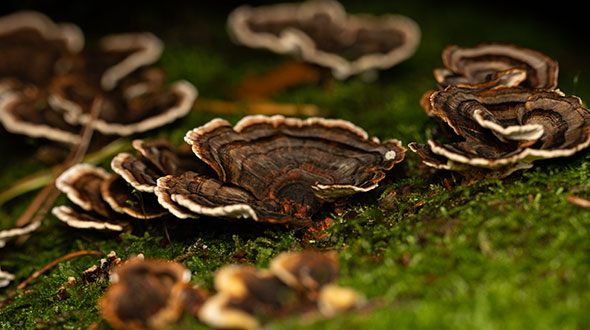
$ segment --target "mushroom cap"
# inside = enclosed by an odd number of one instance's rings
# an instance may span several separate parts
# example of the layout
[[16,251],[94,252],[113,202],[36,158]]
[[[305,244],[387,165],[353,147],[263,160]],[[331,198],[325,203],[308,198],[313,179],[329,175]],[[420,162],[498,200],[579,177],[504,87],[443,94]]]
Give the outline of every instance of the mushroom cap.
[[283,283],[280,279],[270,272],[265,270],[259,270],[251,266],[227,265],[220,268],[215,274],[214,283],[217,293],[206,301],[199,313],[199,319],[210,326],[225,328],[252,329],[259,328],[258,316],[275,317],[285,316],[302,309],[306,304],[294,290]]
[[2,55],[0,59],[0,91],[5,78],[11,77],[23,82],[39,86],[45,86],[54,75],[67,67],[64,61],[70,56],[77,53],[83,48],[84,38],[80,29],[75,25],[66,23],[58,24],[43,14],[33,11],[20,11],[0,18],[0,48]]
[[180,264],[161,260],[144,260],[136,258],[128,261],[114,269],[111,278],[112,284],[104,295],[99,299],[98,303],[102,315],[113,328],[117,329],[162,327],[179,319],[183,311],[183,291],[191,276],[190,271]]
[[36,88],[28,88],[24,90],[5,92],[0,98],[0,119],[6,130],[13,133],[22,134],[33,137],[40,137],[55,141],[71,144],[79,142],[80,138],[79,133],[81,126],[77,125],[73,125],[64,120],[64,112],[53,107],[46,101],[46,93]]
[[121,218],[111,217],[107,220],[104,218],[91,214],[83,212],[79,212],[65,205],[57,206],[52,209],[52,214],[61,221],[71,227],[83,229],[109,230],[114,231],[121,231],[130,224]]
[[79,228],[104,229],[120,231],[129,224],[130,218],[143,219],[150,219],[169,214],[157,202],[155,196],[149,194],[143,195],[139,192],[135,192],[120,176],[114,176],[108,173],[104,169],[87,164],[77,164],[62,173],[56,180],[56,187],[66,195],[74,204],[91,213],[79,212],[65,205],[52,208],[52,213],[60,220],[73,227]]
[[56,108],[62,109],[66,112],[65,120],[72,124],[84,125],[91,119],[90,114],[93,102],[98,95],[103,97],[102,107],[95,123],[96,129],[102,133],[125,136],[153,129],[169,123],[185,115],[191,110],[193,103],[197,96],[197,90],[193,85],[184,80],[178,81],[165,88],[160,76],[152,74],[158,69],[143,70],[122,79],[117,87],[111,90],[104,90],[92,77],[81,74],[71,74],[55,79],[52,85],[52,92],[49,99],[50,104]]
[[298,55],[306,61],[330,68],[336,78],[341,79],[373,69],[386,69],[410,57],[415,51],[420,41],[420,29],[414,21],[407,17],[399,15],[388,15],[377,17],[366,15],[347,15],[343,7],[336,1],[324,0],[263,6],[255,8],[243,6],[237,8],[228,16],[228,29],[235,41],[250,47],[265,48],[277,53]]
[[219,180],[194,173],[161,178],[155,191],[165,208],[175,203],[190,209],[194,212],[213,216],[248,217],[258,221],[306,223],[319,210],[324,202],[374,189],[385,176],[385,172],[403,160],[405,150],[397,139],[381,142],[376,138],[369,138],[364,130],[346,121],[317,118],[299,119],[282,117],[246,116],[234,128],[225,120],[215,119],[205,125],[187,132],[184,140],[191,145],[193,152],[216,172]]
[[126,214],[134,218],[141,219],[151,219],[160,217],[169,213],[157,202],[157,198],[154,194],[135,191],[129,187],[126,181],[120,176],[113,176],[101,183],[101,196],[115,212]]
[[156,139],[151,141],[138,140],[134,140],[132,144],[138,155],[137,157],[127,153],[120,153],[111,160],[111,167],[116,173],[120,175],[132,186],[139,191],[153,193],[156,186],[157,179],[166,175],[178,175],[189,170],[208,175],[215,175],[210,167],[199,159],[195,157],[191,150],[186,145],[176,148],[167,139]]
[[286,284],[298,290],[304,290],[312,293],[316,295],[323,286],[335,281],[339,275],[339,264],[336,253],[332,252],[321,252],[309,250],[298,252],[284,252],[275,257],[271,262],[269,269]]
[[365,297],[354,289],[346,287],[341,287],[335,284],[328,284],[323,287],[319,293],[318,302],[318,307],[322,315],[329,317],[335,316],[337,314],[349,311],[364,305],[366,301]]
[[113,176],[104,170],[104,169],[87,164],[77,164],[64,171],[56,180],[55,186],[62,192],[65,193],[69,200],[86,211],[93,211],[102,216],[107,217],[111,214],[109,205],[103,201],[101,194],[101,183]]
[[2,271],[0,268],[0,288],[2,288],[8,286],[11,281],[14,280],[14,274],[8,272]]
[[108,91],[113,89],[119,85],[120,81],[141,67],[154,63],[160,58],[164,47],[162,41],[153,34],[148,32],[141,32],[139,33],[125,33],[113,34],[102,37],[98,42],[98,47],[88,47],[81,52],[73,61],[72,68],[73,73],[82,74],[97,82],[101,89]]
[[[445,67],[444,69],[435,69],[434,74],[436,79],[443,88],[449,85],[475,85],[485,83],[496,78],[498,74],[510,69],[518,69],[526,72],[526,79],[517,83],[521,86],[528,88],[553,89],[557,86],[558,72],[558,63],[549,57],[538,51],[514,45],[494,42],[489,42],[470,47],[448,46],[443,50],[442,57]],[[514,81],[508,86],[515,86]]]
[[72,59],[82,48],[84,44],[83,34],[77,26],[70,24],[58,24],[39,12],[31,11],[20,11],[0,18],[0,94],[0,120],[8,131],[33,137],[42,137],[61,142],[70,143],[75,143],[79,140],[78,133],[80,126],[72,125],[64,121],[62,111],[47,104],[47,88],[54,76],[66,73],[71,69]]
[[437,168],[458,169],[468,169],[472,166],[497,169],[507,175],[518,169],[530,168],[532,160],[568,156],[590,145],[590,111],[582,107],[581,99],[574,96],[565,96],[559,91],[536,90],[519,87],[507,87],[491,90],[474,91],[468,88],[449,86],[444,91],[436,92],[431,96],[433,112],[450,125],[462,140],[443,144],[430,140],[427,145],[415,143],[410,143],[409,147],[423,158],[426,164]]
[[40,226],[41,222],[33,222],[22,226],[0,230],[0,248],[4,247],[7,241],[8,240],[20,236],[25,235],[34,231]]

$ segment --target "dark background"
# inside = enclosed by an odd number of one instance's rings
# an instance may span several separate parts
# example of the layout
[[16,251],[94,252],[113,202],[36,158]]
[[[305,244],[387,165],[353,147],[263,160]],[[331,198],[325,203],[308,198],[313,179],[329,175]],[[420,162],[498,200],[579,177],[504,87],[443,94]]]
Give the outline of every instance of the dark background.
[[[552,56],[557,56],[560,51],[549,49],[556,46],[543,48],[543,45],[520,36],[527,34],[512,30],[507,27],[519,25],[538,30],[539,35],[547,34],[556,35],[564,42],[557,47],[570,50],[566,59],[559,59],[560,64],[572,61],[581,66],[579,70],[588,72],[590,56],[590,28],[585,21],[588,15],[579,3],[569,0],[545,4],[538,2],[505,1],[429,1],[351,0],[353,1],[341,1],[347,10],[352,13],[366,12],[375,14],[400,13],[411,17],[423,28],[423,35],[434,29],[445,31],[444,35],[438,38],[442,45],[453,43],[466,46],[483,41],[498,41],[513,42],[528,47],[535,48]],[[224,33],[224,26],[220,24],[232,9],[242,4],[261,5],[277,3],[281,1],[239,1],[235,0],[201,1],[159,1],[155,2],[119,1],[73,1],[65,3],[61,1],[11,0],[3,0],[0,6],[0,14],[4,15],[18,10],[31,9],[43,12],[56,21],[72,22],[80,26],[89,40],[107,33],[148,30],[167,40],[197,43],[206,47],[219,42],[219,33]],[[456,24],[449,26],[449,19]]]

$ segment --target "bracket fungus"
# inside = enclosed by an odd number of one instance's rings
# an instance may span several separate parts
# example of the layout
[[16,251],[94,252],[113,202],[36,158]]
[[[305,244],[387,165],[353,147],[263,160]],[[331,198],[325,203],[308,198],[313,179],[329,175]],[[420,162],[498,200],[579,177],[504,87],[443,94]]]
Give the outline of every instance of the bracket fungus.
[[169,213],[157,203],[156,197],[152,194],[143,194],[136,192],[119,176],[111,174],[101,168],[92,166],[88,164],[79,164],[71,167],[59,176],[56,181],[56,187],[68,196],[68,198],[85,212],[80,212],[66,205],[57,206],[52,209],[52,213],[60,220],[70,226],[78,228],[103,229],[120,231],[129,225],[130,219],[151,219],[163,216]]
[[99,50],[92,52],[83,52],[72,73],[58,77],[52,82],[49,101],[52,106],[64,110],[66,121],[74,125],[83,125],[90,120],[90,111],[95,98],[101,95],[104,100],[95,124],[97,130],[105,134],[121,135],[125,136],[159,127],[187,114],[197,96],[197,89],[187,81],[176,81],[167,88],[164,72],[158,68],[140,68],[156,61],[162,52],[162,42],[150,33],[128,33],[107,36],[101,39]]
[[28,234],[36,230],[40,226],[41,222],[33,222],[25,225],[12,228],[0,230],[0,248],[3,248],[8,240],[24,235]]
[[180,264],[163,260],[151,259],[133,258],[114,269],[110,277],[112,284],[104,295],[99,299],[98,304],[102,315],[114,329],[136,329],[155,328],[160,329],[169,327],[180,319],[185,309],[190,309],[196,305],[200,305],[206,297],[204,291],[190,285],[191,272]]
[[111,167],[114,172],[118,174],[134,188],[142,192],[153,193],[158,178],[168,175],[179,175],[187,171],[193,171],[209,175],[215,174],[210,167],[195,156],[187,145],[176,148],[166,139],[156,139],[151,141],[137,140],[132,141],[133,148],[137,151],[137,156],[127,153],[120,153],[111,160]]
[[345,79],[350,76],[376,69],[387,69],[410,57],[415,51],[420,41],[420,30],[417,24],[409,18],[401,15],[388,15],[377,17],[366,15],[348,15],[340,3],[330,0],[318,0],[299,3],[271,5],[258,7],[242,6],[235,9],[228,17],[228,30],[235,41],[250,47],[265,48],[277,53],[300,56],[304,61],[320,65],[331,69],[334,76],[339,79]]
[[79,228],[106,229],[117,231],[121,231],[128,223],[127,219],[113,210],[106,201],[102,198],[101,191],[101,185],[113,176],[103,169],[86,164],[79,164],[71,167],[60,175],[56,181],[56,186],[61,192],[65,193],[69,200],[86,212],[80,212],[66,205],[57,206],[52,209],[52,214],[61,221],[72,227]]
[[513,84],[535,89],[553,89],[557,86],[558,70],[558,63],[549,57],[537,51],[511,44],[489,42],[470,47],[448,46],[443,50],[442,57],[445,68],[435,69],[434,74],[437,81],[443,88],[449,85],[478,85],[497,78],[498,74],[508,70],[518,70],[526,73],[526,78]]
[[[187,132],[185,139],[196,155],[216,172],[216,178],[189,171],[177,176],[171,175],[158,179],[155,191],[160,203],[173,213],[180,206],[201,215],[235,218],[251,218],[257,221],[281,223],[308,223],[324,204],[360,192],[373,190],[393,166],[403,160],[405,151],[400,141],[393,139],[381,142],[375,137],[369,138],[365,131],[349,122],[335,119],[311,118],[304,120],[276,115],[271,117],[261,116],[246,116],[233,127],[225,120],[215,119],[204,125]],[[182,218],[183,214],[174,214]]]
[[533,160],[569,156],[590,145],[590,114],[577,96],[565,96],[557,87],[558,63],[540,52],[511,44],[493,43],[483,43],[472,48],[446,47],[443,52],[444,69],[435,69],[434,74],[440,89],[426,92],[419,103],[428,115],[442,119],[453,131],[443,144],[430,139],[426,145],[414,142],[409,144],[410,149],[420,155],[424,163],[435,168],[462,171],[471,182],[479,178],[503,178],[518,170],[531,168]]
[[67,23],[56,24],[50,18],[38,12],[30,11],[22,11],[0,17],[0,49],[2,53],[0,60],[0,93],[5,90],[22,87],[26,85],[47,86],[54,75],[67,69],[67,59],[77,53],[83,48],[84,42],[83,34],[77,26]]
[[63,118],[63,111],[48,104],[49,87],[55,77],[66,73],[71,69],[72,59],[80,52],[84,45],[84,38],[82,32],[77,26],[67,23],[55,23],[46,16],[38,12],[30,11],[23,11],[0,17],[0,51],[2,55],[0,59],[0,121],[9,132],[28,135],[34,137],[42,137],[57,141],[68,143],[74,143],[78,141],[78,135],[79,127],[67,123]]
[[574,96],[566,96],[558,90],[542,90],[519,87],[508,87],[478,90],[464,87],[449,86],[442,91],[436,92],[430,97],[432,113],[447,123],[457,135],[454,142],[443,144],[430,140],[427,145],[412,142],[408,146],[423,158],[424,163],[435,168],[458,170],[478,170],[486,177],[504,177],[519,169],[531,168],[533,160],[569,156],[590,145],[590,111],[582,107],[581,99]]
[[0,17],[0,96],[0,120],[8,131],[68,143],[79,143],[78,131],[90,120],[91,108],[96,98],[100,96],[103,100],[95,125],[96,129],[104,134],[127,135],[145,131],[165,125],[187,114],[197,96],[197,89],[187,81],[181,80],[168,84],[163,70],[156,68],[142,68],[157,61],[163,50],[163,43],[151,33],[124,33],[105,36],[100,40],[97,48],[84,47],[84,36],[77,26],[70,24],[56,24],[40,12],[24,11]]

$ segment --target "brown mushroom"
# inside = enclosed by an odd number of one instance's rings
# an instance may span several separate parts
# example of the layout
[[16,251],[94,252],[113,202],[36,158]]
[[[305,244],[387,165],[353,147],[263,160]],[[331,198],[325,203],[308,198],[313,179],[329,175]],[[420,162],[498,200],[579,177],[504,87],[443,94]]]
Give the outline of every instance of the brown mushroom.
[[284,252],[275,257],[271,262],[269,269],[286,284],[297,290],[303,291],[315,298],[322,287],[335,281],[339,274],[339,263],[335,252],[328,253],[308,250],[310,251],[292,252]]
[[276,53],[298,55],[305,61],[330,68],[337,79],[344,79],[352,75],[376,69],[387,69],[410,57],[416,49],[420,40],[420,29],[414,21],[407,17],[399,15],[389,15],[378,17],[367,15],[347,15],[343,7],[336,1],[324,0],[263,6],[255,8],[243,6],[236,9],[228,16],[228,30],[236,42],[255,48],[266,48]]
[[45,138],[55,141],[72,144],[79,142],[80,139],[78,131],[82,128],[78,125],[73,125],[64,120],[64,112],[51,106],[47,102],[47,92],[34,87],[29,87],[24,90],[16,91],[6,91],[0,98],[0,120],[8,132],[22,134],[37,138]]
[[217,293],[207,300],[200,310],[199,319],[208,325],[217,328],[248,329],[259,329],[263,319],[286,317],[295,314],[317,314],[318,312],[324,316],[330,316],[362,306],[365,300],[361,294],[350,288],[339,287],[335,283],[339,272],[336,254],[305,250],[297,252],[285,252],[272,259],[269,270],[241,265],[229,265],[221,267],[215,274],[214,283]]
[[56,181],[56,186],[61,192],[65,193],[69,200],[87,212],[80,212],[66,205],[57,206],[52,209],[52,213],[61,221],[72,227],[79,228],[104,229],[120,231],[129,224],[129,218],[114,211],[103,198],[101,191],[101,187],[105,181],[109,180],[113,177],[103,169],[86,164],[78,164],[71,167],[60,175]]
[[72,60],[84,45],[84,38],[79,28],[72,24],[57,24],[41,13],[32,11],[23,11],[0,17],[0,51],[2,55],[0,59],[0,120],[6,129],[11,132],[36,137],[41,137],[65,143],[75,143],[79,140],[78,136],[79,126],[67,123],[63,118],[63,111],[48,104],[48,87],[55,76],[67,73],[71,70]]
[[115,269],[111,277],[112,284],[104,295],[99,299],[98,304],[102,315],[114,329],[159,328],[170,326],[179,320],[184,310],[187,296],[186,290],[192,290],[189,284],[191,275],[190,271],[180,264],[162,260],[152,259],[152,260],[136,258],[131,259]]
[[58,24],[39,12],[31,11],[23,11],[0,17],[0,48],[2,55],[0,59],[0,94],[7,88],[12,89],[17,86],[34,85],[42,88],[48,85],[53,76],[67,69],[67,59],[81,50],[84,44],[84,38],[79,28],[72,24]]
[[51,86],[50,104],[54,107],[65,110],[65,119],[72,124],[82,125],[90,121],[90,112],[94,99],[99,96],[103,97],[102,107],[95,124],[97,130],[105,134],[121,135],[125,136],[159,127],[169,123],[187,114],[190,110],[197,95],[197,90],[192,84],[183,80],[174,82],[168,87],[164,86],[163,70],[155,68],[138,71],[124,77],[118,78],[117,83],[112,89],[105,89],[102,83],[104,75],[98,77],[85,71],[62,76],[54,80]]
[[101,198],[116,212],[129,215],[134,218],[141,219],[151,219],[161,217],[169,213],[157,203],[157,198],[154,194],[144,193],[131,189],[126,181],[120,176],[113,176],[108,179],[104,180],[101,185]]
[[258,221],[307,223],[323,204],[359,192],[364,192],[374,189],[392,167],[403,160],[405,150],[400,141],[393,139],[382,143],[376,138],[369,138],[364,130],[346,121],[318,118],[298,119],[281,117],[247,116],[233,127],[226,120],[216,119],[203,126],[193,129],[186,134],[185,141],[191,145],[193,152],[216,172],[219,179],[207,177],[197,173],[187,172],[179,176],[168,176],[159,179],[155,192],[161,204],[172,212],[175,205],[180,205],[198,214],[239,218],[247,217]]
[[138,140],[134,140],[132,144],[138,155],[134,156],[128,153],[121,153],[114,157],[111,162],[111,167],[115,173],[120,175],[132,186],[136,189],[143,192],[153,193],[156,186],[156,180],[161,177],[167,175],[179,175],[184,172],[191,170],[208,175],[215,175],[211,168],[195,156],[187,145],[176,148],[167,139],[156,139],[150,141]]
[[249,266],[228,265],[219,269],[215,275],[214,284],[217,293],[206,301],[199,312],[199,319],[206,324],[215,328],[257,329],[261,326],[258,317],[262,316],[271,317],[287,316],[295,311],[303,308],[301,301],[297,293],[282,282],[272,273]]
[[557,86],[558,70],[558,63],[540,52],[511,44],[495,43],[490,42],[467,48],[456,46],[447,46],[443,51],[442,57],[445,67],[444,69],[437,69],[433,72],[437,81],[443,88],[450,85],[475,85],[485,83],[498,77],[503,71],[516,69],[524,71],[527,78],[521,81],[512,81],[508,86],[519,85],[528,88],[553,89]]
[[508,87],[478,90],[472,88],[449,86],[445,90],[434,93],[430,98],[433,113],[451,126],[457,135],[454,142],[441,144],[431,140],[426,144],[410,143],[409,147],[421,156],[425,164],[439,168],[461,170],[486,169],[484,176],[503,177],[517,170],[531,167],[533,160],[569,156],[590,145],[590,111],[582,107],[581,99],[574,96],[565,96],[559,91],[536,90],[520,87]]

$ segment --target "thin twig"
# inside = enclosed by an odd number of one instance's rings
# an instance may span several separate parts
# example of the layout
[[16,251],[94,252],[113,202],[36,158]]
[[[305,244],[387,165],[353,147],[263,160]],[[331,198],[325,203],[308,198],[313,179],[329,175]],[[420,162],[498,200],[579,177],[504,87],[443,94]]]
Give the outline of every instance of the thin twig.
[[569,203],[585,208],[590,208],[590,200],[579,197],[574,195],[569,195],[571,196],[567,196],[566,199]]
[[53,176],[51,183],[40,192],[37,195],[27,209],[19,218],[16,223],[17,226],[22,226],[33,221],[41,221],[49,209],[53,204],[59,195],[59,192],[55,186],[55,182],[58,176],[71,166],[80,162],[88,149],[94,130],[94,125],[102,106],[103,99],[102,96],[96,96],[92,104],[90,115],[90,119],[83,127],[80,134],[81,137],[80,142],[71,152],[67,159],[63,163],[58,173]]
[[102,256],[106,255],[103,252],[94,250],[82,250],[84,251],[79,251],[67,254],[56,259],[52,261],[43,267],[39,270],[33,273],[33,274],[23,281],[17,286],[17,290],[21,290],[25,288],[28,284],[41,275],[61,262],[67,260],[80,256],[87,255],[98,255]]
[[[20,179],[7,189],[1,192],[0,193],[0,206],[12,199],[26,193],[40,188],[49,185],[52,179],[59,171],[61,167],[61,164],[52,167],[52,168],[40,171]],[[110,157],[124,150],[129,148],[130,143],[128,139],[124,138],[119,138],[99,150],[87,155],[83,158],[82,162],[95,165],[104,160],[105,158]]]

